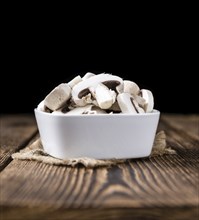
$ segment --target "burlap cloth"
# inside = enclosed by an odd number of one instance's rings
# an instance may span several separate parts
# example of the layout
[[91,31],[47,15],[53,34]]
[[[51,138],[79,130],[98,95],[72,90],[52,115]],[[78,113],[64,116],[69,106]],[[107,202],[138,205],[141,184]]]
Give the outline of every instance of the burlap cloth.
[[[73,167],[79,164],[81,164],[87,167],[94,168],[92,167],[109,166],[114,165],[119,163],[123,163],[129,160],[130,159],[114,159],[102,160],[83,157],[85,158],[73,158],[65,160],[59,159],[51,156],[44,151],[41,143],[40,138],[39,138],[34,141],[34,142],[24,149],[19,152],[12,154],[12,158],[14,159],[25,160],[33,160],[42,162],[48,164],[56,165],[71,166]],[[175,150],[171,149],[166,143],[166,136],[164,131],[161,131],[156,134],[151,154],[149,157],[160,156],[158,155],[169,154],[176,154]]]

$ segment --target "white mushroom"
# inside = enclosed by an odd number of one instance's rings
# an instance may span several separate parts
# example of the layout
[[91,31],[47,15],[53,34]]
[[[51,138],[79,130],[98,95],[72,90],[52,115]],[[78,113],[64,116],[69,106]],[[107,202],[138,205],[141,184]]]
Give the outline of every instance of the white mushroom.
[[91,93],[89,93],[81,99],[87,104],[91,104],[93,102]]
[[118,104],[123,114],[124,113],[130,113],[135,114],[140,113],[144,113],[144,110],[141,108],[140,108],[138,104],[129,93],[120,93],[122,94],[118,94],[117,99]]
[[82,114],[107,114],[107,112],[103,110],[96,106],[92,106],[91,110],[86,111]]
[[115,102],[116,94],[115,92],[108,89],[109,88],[105,86],[105,85],[100,83],[100,85],[99,83],[95,90],[95,94],[96,100],[98,104],[101,109],[109,109],[113,104]]
[[70,115],[83,114],[86,112],[87,112],[91,110],[93,105],[85,105],[87,106],[79,107],[78,107],[66,113],[66,114]]
[[135,107],[138,113],[145,113],[144,109],[143,108],[139,106],[138,102],[134,99],[133,100],[133,96],[131,99],[132,103]]
[[140,96],[142,95],[132,95],[134,100],[137,102],[139,106],[143,108],[145,111],[146,101],[143,97]]
[[83,114],[83,113],[91,110],[93,105],[88,105],[81,107],[77,107],[71,110],[67,111],[66,112],[64,108],[63,108],[57,109],[59,110],[53,112],[52,114],[60,115],[61,114],[74,115]]
[[70,86],[66,83],[62,83],[56,87],[45,97],[44,101],[44,105],[46,106],[53,111],[57,110],[58,109],[64,105],[69,99],[71,96],[71,90]]
[[90,72],[87,72],[82,78],[82,80],[85,80],[93,76],[95,76],[95,74]]
[[45,108],[44,101],[42,101],[38,104],[37,109],[39,110],[45,112]]
[[142,98],[143,97],[145,99],[146,103],[144,107],[145,108],[145,112],[152,112],[152,111],[154,107],[154,100],[153,95],[151,91],[146,89],[142,89],[140,92]]
[[121,112],[121,110],[119,106],[117,101],[116,100],[110,108],[108,109],[115,112]]
[[53,115],[64,115],[71,110],[67,107],[69,106],[65,106],[63,107],[62,107],[52,112]]
[[120,77],[109,74],[102,74],[95,75],[75,85],[72,90],[72,97],[75,103],[80,106],[84,106],[86,104],[83,100],[82,102],[82,97],[86,96],[89,92],[90,94],[90,88],[93,87],[95,91],[95,88],[99,85],[97,84],[101,83],[105,85],[110,89],[113,90],[117,90],[115,91],[119,92],[123,91],[123,81]]
[[66,112],[64,108],[61,108],[57,110],[52,113],[54,115],[74,115],[89,114],[107,114],[106,111],[103,110],[97,107],[90,104],[91,105],[87,105],[82,107],[77,107],[71,110],[67,111]]
[[45,107],[44,101],[45,100],[42,101],[38,104],[37,109],[40,111],[47,112],[51,112],[49,108],[46,106]]
[[72,88],[77,84],[82,81],[82,79],[79,75],[77,76],[70,81],[69,80],[68,85]]
[[150,90],[144,89],[140,90],[139,86],[132,81],[128,80],[124,80],[117,76],[110,74],[104,73],[96,74],[88,72],[82,77],[79,75],[74,78],[68,83],[63,83],[54,88],[37,107],[38,110],[45,112],[49,112],[55,115],[66,114],[70,115],[89,114],[101,114],[126,113],[133,114],[149,112],[153,112],[154,102],[154,98],[152,93]]
[[128,93],[132,95],[137,95],[139,93],[140,89],[137,84],[132,81],[126,80],[122,81],[124,82],[124,92]]

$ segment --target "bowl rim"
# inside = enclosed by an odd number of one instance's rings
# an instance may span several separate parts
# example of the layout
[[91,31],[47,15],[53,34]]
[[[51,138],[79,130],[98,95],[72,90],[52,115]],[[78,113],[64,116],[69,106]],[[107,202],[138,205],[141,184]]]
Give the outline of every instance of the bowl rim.
[[64,114],[66,115],[62,114],[54,114],[46,112],[44,112],[36,108],[34,110],[35,113],[42,114],[48,116],[46,115],[53,117],[63,117],[67,118],[74,117],[79,117],[83,118],[90,117],[130,117],[128,116],[135,117],[145,117],[149,116],[160,115],[160,111],[156,109],[153,109],[153,111],[149,113],[142,113],[134,114],[128,113],[130,114],[122,113],[106,114],[80,114],[82,115],[78,114],[70,115]]

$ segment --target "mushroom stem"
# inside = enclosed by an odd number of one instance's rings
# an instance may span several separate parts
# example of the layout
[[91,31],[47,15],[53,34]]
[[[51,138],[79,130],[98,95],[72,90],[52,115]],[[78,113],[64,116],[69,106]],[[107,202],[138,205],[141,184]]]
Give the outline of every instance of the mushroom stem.
[[101,109],[109,109],[115,101],[116,95],[116,93],[110,90],[104,85],[100,83],[96,88],[95,93],[96,100],[98,104]]
[[123,114],[124,113],[130,113],[135,114],[140,113],[144,113],[144,111],[138,104],[136,100],[134,100],[133,96],[132,96],[128,93],[122,93],[117,96],[117,98],[118,104]]

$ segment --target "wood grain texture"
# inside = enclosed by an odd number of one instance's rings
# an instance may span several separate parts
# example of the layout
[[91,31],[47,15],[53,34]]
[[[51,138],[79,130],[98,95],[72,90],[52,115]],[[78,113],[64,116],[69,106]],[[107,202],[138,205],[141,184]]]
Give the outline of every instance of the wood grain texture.
[[26,146],[29,140],[33,137],[37,130],[35,121],[33,116],[31,115],[1,115],[0,118],[0,172],[11,160],[11,154]]
[[4,208],[0,215],[0,219],[5,220],[11,220],[15,219],[20,220],[28,219],[29,220],[39,220],[43,219],[54,220],[64,220],[68,219],[72,220],[76,219],[87,220],[122,220],[120,219],[129,220],[186,220],[198,220],[198,212],[197,208],[190,207],[176,208],[173,209],[169,208],[143,208],[145,209],[140,208],[128,209],[124,208],[110,209],[111,208],[103,209],[52,209],[54,208],[48,209],[44,209],[39,207],[35,208],[31,208],[13,207],[12,209]]
[[[90,169],[80,166],[75,168],[62,166],[54,166],[33,161],[21,161],[13,160],[0,174],[0,206],[3,219],[40,219],[45,217],[51,219],[132,219],[132,215],[136,219],[197,219],[199,216],[198,210],[199,204],[199,144],[197,133],[187,132],[180,123],[188,123],[186,118],[179,120],[178,116],[173,117],[171,124],[169,116],[161,118],[159,129],[164,129],[167,135],[167,141],[169,145],[177,151],[177,155],[166,155],[150,158],[146,158],[130,160],[126,163],[108,168],[100,168]],[[193,120],[193,125],[198,129],[198,123]]]
[[162,114],[161,119],[165,121],[171,126],[178,130],[182,131],[186,131],[187,133],[188,134],[193,137],[198,139],[199,141],[199,115],[194,115],[196,114],[190,115],[184,115],[166,114]]

